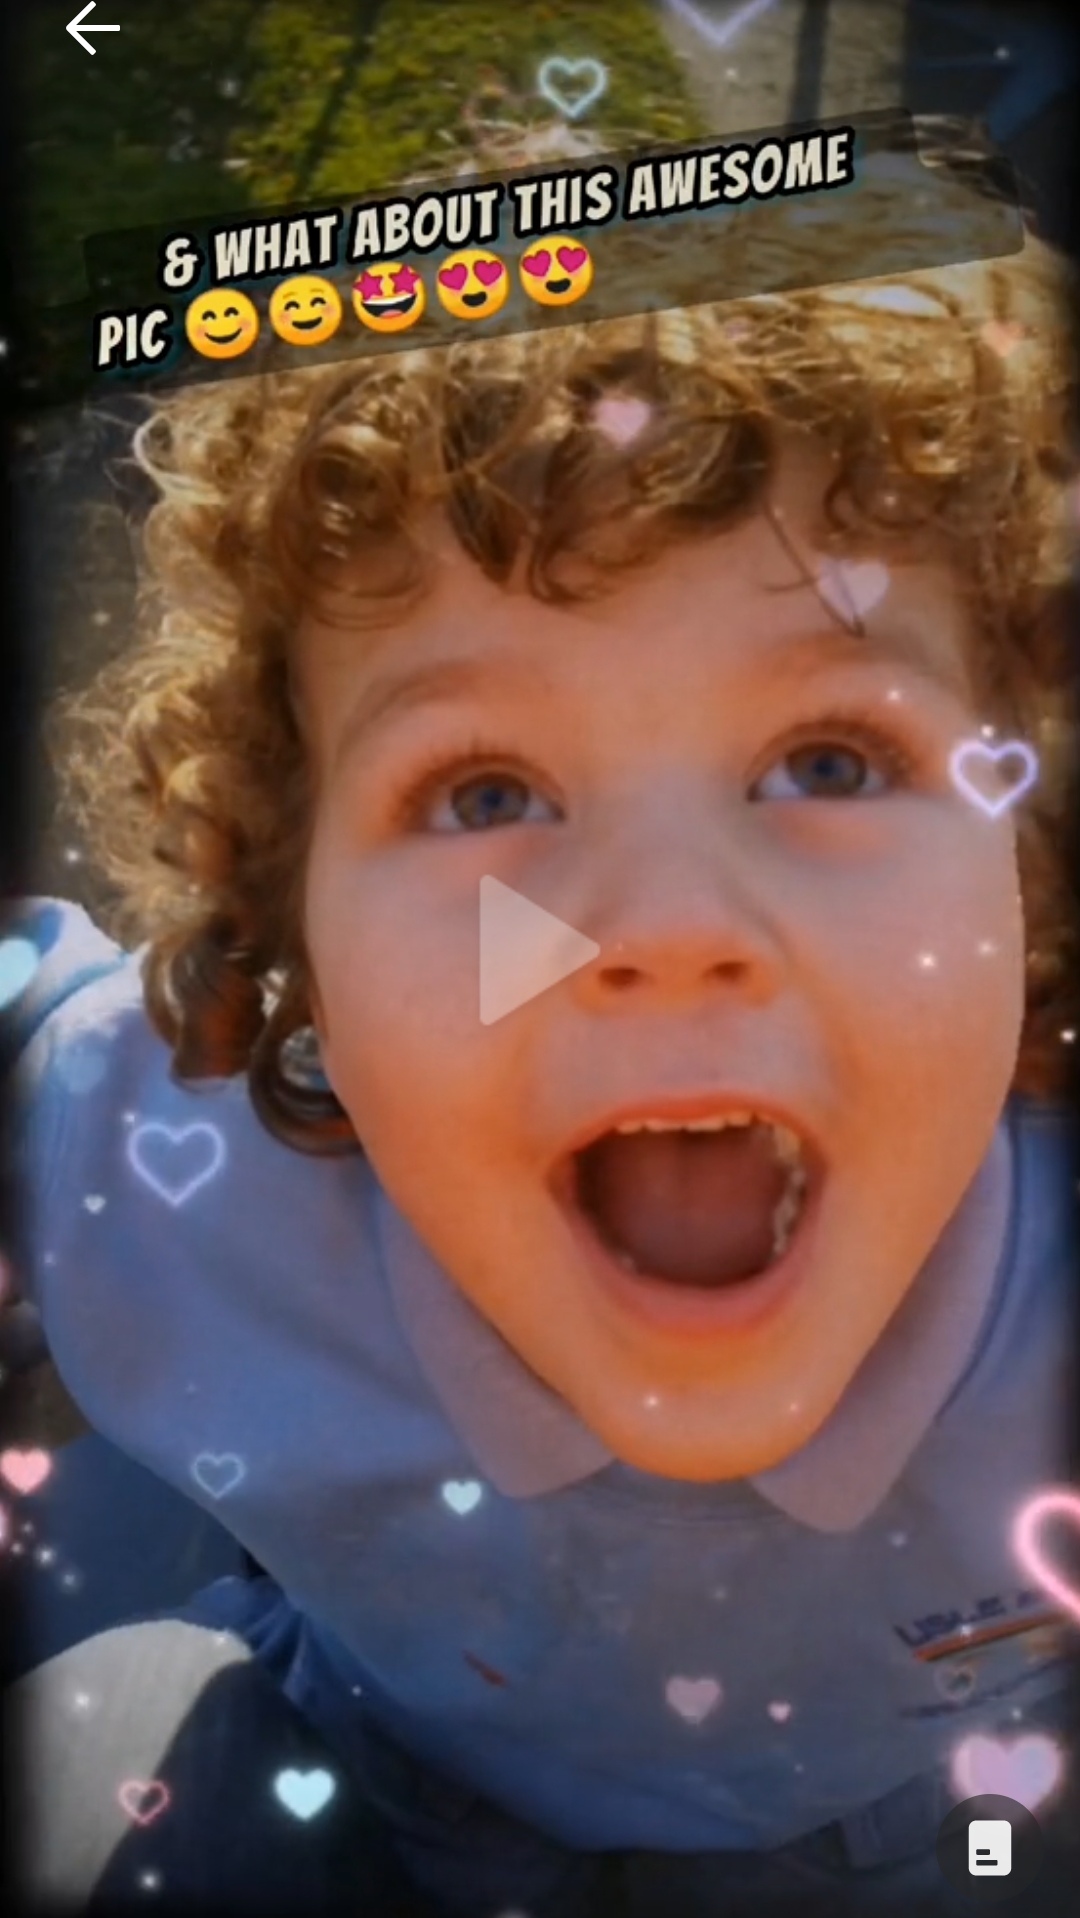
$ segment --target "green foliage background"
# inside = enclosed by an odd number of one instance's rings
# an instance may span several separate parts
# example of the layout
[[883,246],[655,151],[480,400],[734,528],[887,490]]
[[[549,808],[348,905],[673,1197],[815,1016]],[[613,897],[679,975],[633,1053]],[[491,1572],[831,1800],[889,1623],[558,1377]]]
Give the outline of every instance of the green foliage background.
[[347,197],[395,185],[412,173],[450,170],[471,152],[466,114],[525,125],[550,123],[558,112],[536,89],[537,68],[548,55],[598,59],[609,69],[608,89],[576,122],[609,143],[691,137],[702,130],[652,0],[181,0],[140,0],[137,7],[98,6],[102,19],[123,15],[120,35],[98,35],[88,56],[65,31],[72,0],[38,0],[24,15],[22,127],[23,289],[29,306],[68,303],[85,294],[82,241],[92,233],[171,222],[282,201]]

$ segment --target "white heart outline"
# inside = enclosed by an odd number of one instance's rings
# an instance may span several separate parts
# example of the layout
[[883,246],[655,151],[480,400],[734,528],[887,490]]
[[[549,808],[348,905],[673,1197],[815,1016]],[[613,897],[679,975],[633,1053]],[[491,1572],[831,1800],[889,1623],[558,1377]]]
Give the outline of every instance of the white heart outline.
[[[607,92],[609,78],[608,68],[592,55],[576,60],[560,55],[553,55],[545,59],[538,70],[536,82],[537,90],[569,121],[575,121]],[[590,69],[596,77],[595,84],[576,102],[568,100],[558,89],[550,76],[555,68],[569,78],[585,69]]]
[[751,25],[755,19],[775,5],[775,0],[750,0],[737,12],[721,23],[710,21],[688,0],[666,0],[667,8],[693,27],[712,47],[721,50],[728,46],[742,28]]
[[[172,1127],[160,1121],[149,1121],[133,1128],[128,1138],[127,1151],[129,1162],[139,1178],[174,1209],[178,1209],[221,1170],[226,1158],[225,1140],[217,1127],[205,1121],[197,1121],[182,1127]],[[180,1145],[195,1134],[205,1135],[212,1141],[211,1163],[178,1188],[165,1184],[140,1158],[140,1146],[151,1135],[163,1137],[172,1145]]]
[[[966,739],[953,749],[949,759],[949,771],[955,787],[991,819],[998,818],[1025,795],[1037,781],[1039,770],[1038,756],[1028,742],[1018,739],[1007,740],[997,747],[983,739]],[[979,790],[963,771],[963,760],[975,757],[992,762],[996,768],[1004,758],[1019,756],[1024,764],[1024,775],[996,799],[989,798]]]
[[[241,1483],[246,1475],[246,1466],[242,1458],[233,1453],[217,1454],[202,1452],[194,1460],[191,1468],[192,1476],[203,1491],[216,1500],[225,1497]],[[231,1466],[236,1468],[228,1483],[217,1489],[207,1482],[200,1468],[207,1467]]]

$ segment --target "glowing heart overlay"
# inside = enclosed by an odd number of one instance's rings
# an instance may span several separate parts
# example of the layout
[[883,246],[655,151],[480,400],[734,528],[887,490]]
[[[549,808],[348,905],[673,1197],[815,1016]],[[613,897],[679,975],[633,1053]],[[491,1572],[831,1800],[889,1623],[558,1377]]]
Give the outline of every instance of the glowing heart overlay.
[[818,594],[843,623],[861,619],[883,599],[890,586],[889,569],[880,561],[846,561],[827,558],[819,566],[817,580]]
[[[537,76],[538,91],[568,119],[575,120],[606,93],[608,81],[607,69],[597,59],[589,58],[573,61],[557,55],[543,61]],[[563,82],[581,80],[585,82],[580,90],[568,93]]]
[[170,1801],[170,1794],[166,1785],[159,1780],[146,1781],[130,1780],[121,1784],[117,1796],[121,1807],[132,1821],[142,1827],[148,1826],[165,1811]]
[[693,1679],[682,1677],[674,1677],[667,1683],[665,1693],[668,1703],[677,1714],[689,1723],[697,1724],[703,1722],[719,1704],[722,1693],[720,1684],[712,1677]]
[[[1022,740],[1007,741],[995,747],[982,740],[964,740],[951,754],[949,764],[950,774],[957,789],[991,819],[997,818],[1020,800],[1036,781],[1039,769],[1037,755],[1031,746]],[[972,771],[977,768],[997,774],[1007,760],[1019,762],[1016,774],[997,794],[988,794],[971,778]]]
[[996,1795],[1014,1799],[1032,1813],[1055,1790],[1063,1775],[1063,1762],[1060,1750],[1050,1739],[1040,1734],[1025,1735],[1009,1744],[977,1733],[965,1740],[953,1754],[952,1780],[962,1799],[986,1795]]
[[474,1481],[451,1481],[442,1486],[442,1496],[446,1504],[459,1516],[465,1516],[474,1509],[482,1497],[483,1487]]
[[22,937],[11,937],[0,941],[0,1007],[6,1006],[21,996],[40,964],[40,956],[34,944]]
[[150,1122],[136,1127],[128,1139],[128,1159],[140,1178],[160,1197],[177,1209],[215,1176],[225,1162],[225,1144],[218,1129],[207,1122],[198,1122],[177,1129],[158,1122]]
[[729,46],[741,30],[750,25],[775,4],[775,0],[749,0],[733,14],[721,21],[708,17],[690,0],[666,0],[669,9],[685,20],[715,48],[721,50]]
[[629,444],[642,432],[651,418],[652,407],[641,399],[609,396],[598,401],[593,410],[593,422],[604,435],[615,444],[620,446]]
[[335,1779],[322,1768],[305,1773],[291,1769],[282,1772],[274,1779],[274,1792],[278,1799],[293,1816],[304,1821],[309,1820],[320,1812],[333,1796],[336,1789]]
[[1080,1589],[1070,1583],[1044,1553],[1040,1536],[1048,1518],[1064,1519],[1074,1528],[1080,1528],[1080,1494],[1067,1490],[1053,1489],[1037,1495],[1023,1507],[1015,1524],[1012,1542],[1015,1556],[1026,1573],[1064,1610],[1080,1623]]
[[47,1480],[52,1468],[52,1461],[48,1453],[39,1449],[23,1451],[12,1449],[0,1454],[0,1475],[17,1492],[24,1495],[33,1493]]
[[216,1500],[222,1498],[242,1481],[245,1475],[245,1467],[242,1459],[233,1454],[219,1455],[203,1453],[196,1458],[192,1466],[192,1475],[201,1488]]

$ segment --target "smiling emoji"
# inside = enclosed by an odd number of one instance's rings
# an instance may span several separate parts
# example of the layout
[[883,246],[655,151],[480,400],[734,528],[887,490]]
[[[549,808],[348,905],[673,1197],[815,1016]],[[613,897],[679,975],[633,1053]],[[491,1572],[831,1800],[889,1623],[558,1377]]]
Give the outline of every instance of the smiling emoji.
[[185,331],[190,344],[201,355],[214,359],[229,359],[237,357],[249,349],[259,334],[259,320],[255,306],[246,294],[234,289],[218,288],[199,295],[188,307],[185,316]]
[[444,308],[456,318],[474,320],[489,317],[501,310],[509,296],[509,275],[503,262],[487,251],[473,249],[459,252],[450,257],[438,270],[437,279],[438,296]]
[[270,298],[269,313],[270,322],[279,337],[289,343],[300,346],[317,346],[329,340],[339,328],[343,310],[340,295],[332,283],[320,277],[303,275],[291,278],[276,288]]
[[422,316],[426,308],[426,292],[420,275],[408,264],[390,261],[366,267],[353,285],[353,303],[357,316],[366,327],[381,333],[398,333],[414,325]]
[[537,242],[522,255],[520,262],[521,283],[527,295],[541,305],[556,307],[574,303],[588,292],[593,283],[594,269],[591,255],[585,246],[570,236],[555,235]]

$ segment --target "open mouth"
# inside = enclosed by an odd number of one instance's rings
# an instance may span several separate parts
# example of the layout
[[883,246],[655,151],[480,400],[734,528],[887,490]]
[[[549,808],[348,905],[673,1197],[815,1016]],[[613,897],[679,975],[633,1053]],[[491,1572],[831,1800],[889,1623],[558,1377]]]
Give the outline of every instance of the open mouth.
[[323,317],[318,317],[307,321],[293,320],[293,330],[304,331],[312,330],[324,324]]
[[487,300],[488,296],[486,292],[475,292],[473,293],[467,293],[462,295],[462,304],[474,308],[482,306]]
[[416,303],[417,294],[413,292],[390,300],[366,300],[362,302],[366,310],[375,317],[387,317],[398,316],[408,313]]
[[580,1234],[585,1233],[606,1266],[613,1264],[630,1278],[698,1298],[735,1293],[785,1268],[822,1180],[822,1169],[811,1143],[789,1124],[748,1108],[733,1108],[684,1119],[645,1115],[622,1120],[559,1163],[553,1180],[554,1192]]
[[553,295],[561,295],[570,289],[572,283],[570,277],[563,277],[545,282],[546,291]]

